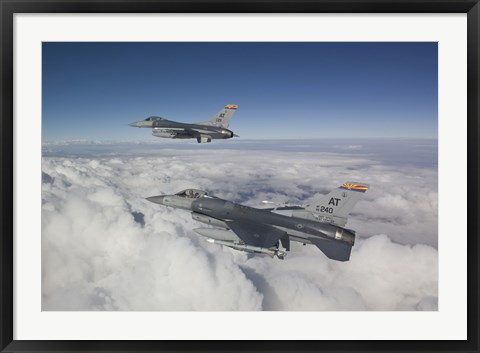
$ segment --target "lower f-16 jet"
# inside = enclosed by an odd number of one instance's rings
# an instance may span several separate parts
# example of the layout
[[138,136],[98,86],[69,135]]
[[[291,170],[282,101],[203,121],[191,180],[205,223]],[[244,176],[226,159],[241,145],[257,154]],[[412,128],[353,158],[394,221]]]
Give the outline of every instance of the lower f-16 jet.
[[211,120],[203,122],[193,123],[182,123],[168,120],[157,116],[153,116],[141,121],[130,123],[128,126],[144,128],[152,128],[152,135],[156,137],[178,139],[185,139],[196,138],[199,143],[207,143],[214,139],[228,139],[234,137],[238,137],[234,132],[228,129],[229,123],[235,112],[238,107],[237,105],[227,105],[224,109],[220,110]]
[[367,184],[355,182],[347,182],[305,207],[295,206],[260,209],[230,202],[211,195],[204,191],[195,189],[187,189],[174,195],[156,196],[146,198],[151,202],[167,206],[189,210],[194,220],[210,225],[211,227],[194,229],[195,232],[207,238],[208,241],[251,253],[261,253],[282,259],[290,249],[290,241],[316,245],[329,259],[341,261],[348,261],[355,241],[355,231],[345,228],[348,216],[356,203],[369,188]]

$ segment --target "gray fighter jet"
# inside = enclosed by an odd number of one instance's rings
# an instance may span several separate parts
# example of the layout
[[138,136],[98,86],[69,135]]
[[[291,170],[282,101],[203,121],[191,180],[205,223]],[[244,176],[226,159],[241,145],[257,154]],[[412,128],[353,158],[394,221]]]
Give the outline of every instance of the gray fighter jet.
[[206,143],[211,142],[212,139],[228,139],[234,137],[238,137],[234,132],[228,129],[229,122],[238,107],[237,105],[227,105],[224,109],[220,110],[211,120],[205,122],[191,123],[191,124],[172,121],[157,116],[153,116],[141,121],[130,123],[128,126],[144,128],[152,128],[152,132],[153,136],[164,138],[185,139],[196,138],[199,143]]
[[266,254],[282,259],[290,249],[290,241],[316,245],[328,258],[340,261],[348,261],[355,238],[355,231],[344,228],[349,214],[356,203],[368,189],[369,185],[356,182],[347,182],[331,192],[306,207],[295,206],[266,209],[258,209],[224,200],[197,189],[187,189],[174,195],[156,196],[147,198],[150,202],[191,211],[194,220],[207,224],[213,227],[193,229],[195,232],[205,237],[211,242],[227,246],[234,249],[249,252]]

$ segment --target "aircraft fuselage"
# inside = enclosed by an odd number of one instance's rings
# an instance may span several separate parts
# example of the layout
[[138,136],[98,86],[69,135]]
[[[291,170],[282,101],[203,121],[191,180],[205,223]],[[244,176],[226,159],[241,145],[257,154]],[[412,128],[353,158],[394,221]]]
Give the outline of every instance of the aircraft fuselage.
[[238,136],[228,129],[229,123],[238,106],[234,105],[227,105],[224,109],[220,110],[211,120],[203,122],[193,123],[184,123],[168,120],[158,116],[152,116],[144,120],[131,123],[128,126],[143,128],[151,128],[153,136],[164,138],[183,139],[196,138],[199,143],[207,143],[214,139],[227,139]]
[[[304,218],[294,217],[292,208],[287,207],[272,209],[259,209],[228,201],[216,197],[204,196],[188,198],[175,195],[166,195],[147,198],[149,201],[171,207],[180,208],[191,211],[193,219],[222,229],[199,228],[194,231],[206,237],[214,239],[221,244],[241,250],[247,251],[247,249],[238,248],[238,244],[252,245],[247,242],[243,242],[241,238],[235,234],[238,230],[231,226],[237,224],[253,224],[260,227],[272,227],[278,232],[285,234],[278,238],[289,240],[284,244],[289,244],[290,240],[306,244],[311,243],[317,245],[324,241],[339,245],[343,244],[349,247],[353,246],[356,234],[352,231],[335,225]],[[266,252],[269,246],[258,246],[257,252]]]

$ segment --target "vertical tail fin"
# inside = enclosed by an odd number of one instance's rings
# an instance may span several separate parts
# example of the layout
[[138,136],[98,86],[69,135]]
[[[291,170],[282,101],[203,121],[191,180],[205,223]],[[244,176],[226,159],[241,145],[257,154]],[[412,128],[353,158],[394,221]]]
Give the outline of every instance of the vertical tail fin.
[[200,125],[205,125],[216,126],[226,128],[228,128],[229,124],[229,122],[233,116],[235,112],[238,107],[237,105],[227,105],[224,109],[220,110],[212,119],[206,122],[197,123]]
[[346,224],[348,216],[354,206],[360,199],[364,193],[368,190],[369,186],[368,184],[356,182],[346,182],[336,189],[335,189],[328,194],[315,201],[310,205],[306,207],[306,210],[312,212],[317,220],[327,223],[332,223],[342,227]]

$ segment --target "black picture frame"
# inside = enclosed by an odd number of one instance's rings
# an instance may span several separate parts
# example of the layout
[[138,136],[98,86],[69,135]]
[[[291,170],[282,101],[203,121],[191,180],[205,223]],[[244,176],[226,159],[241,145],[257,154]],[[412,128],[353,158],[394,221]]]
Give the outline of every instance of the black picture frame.
[[[198,1],[126,0],[108,1],[49,0],[29,1],[0,0],[1,36],[1,95],[0,99],[1,113],[0,125],[1,139],[1,162],[2,170],[0,188],[1,202],[1,242],[0,283],[1,292],[0,311],[0,347],[3,352],[82,351],[117,351],[121,352],[170,351],[320,351],[328,352],[391,351],[479,352],[478,297],[479,271],[478,212],[478,186],[479,90],[480,5],[478,0],[325,0],[269,0],[232,1],[222,0]],[[13,205],[15,201],[13,197],[14,178],[13,173],[14,154],[13,145],[13,16],[17,13],[179,13],[183,12],[196,13],[467,13],[468,103],[468,250],[467,255],[468,277],[468,319],[468,340],[464,341],[278,341],[49,341],[25,341],[13,340],[14,319],[13,314]],[[285,322],[286,331],[289,323]]]

